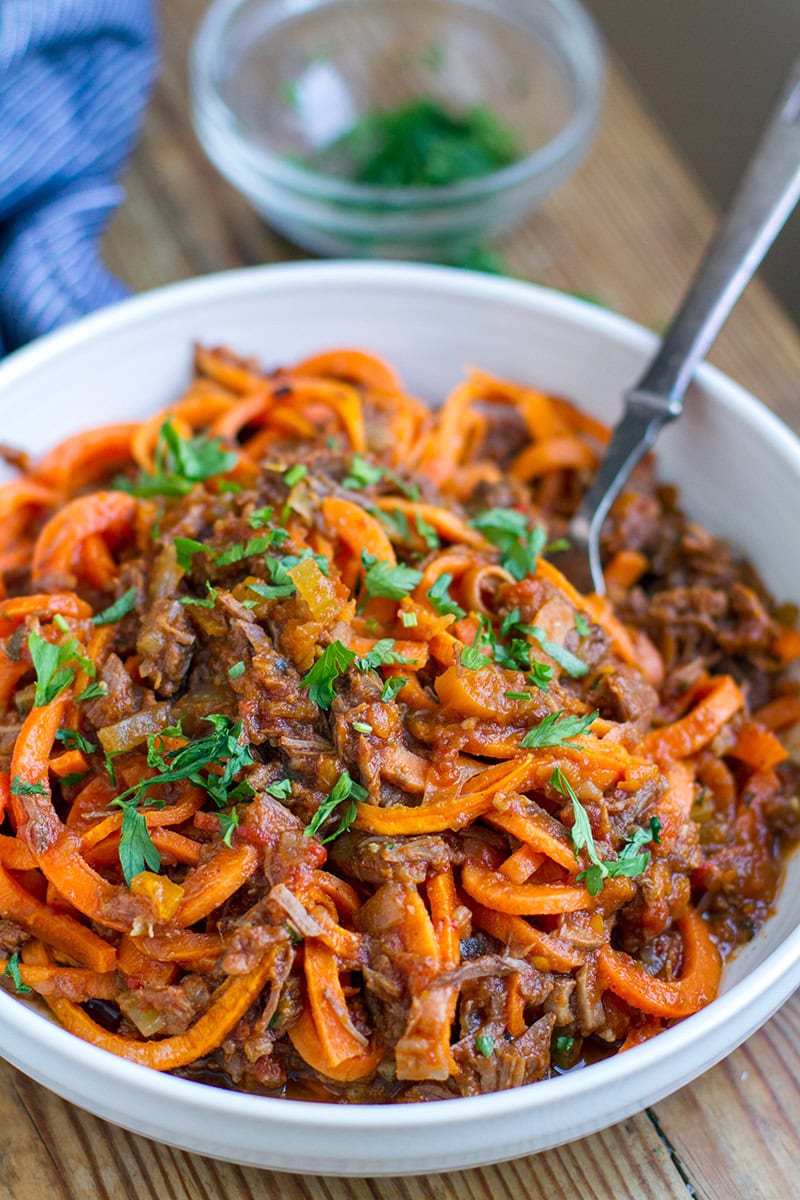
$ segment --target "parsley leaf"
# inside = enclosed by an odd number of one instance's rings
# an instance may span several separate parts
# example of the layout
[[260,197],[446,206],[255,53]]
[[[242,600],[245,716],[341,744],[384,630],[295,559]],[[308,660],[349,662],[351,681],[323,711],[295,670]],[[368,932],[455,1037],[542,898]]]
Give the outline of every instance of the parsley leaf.
[[590,633],[590,627],[589,623],[584,615],[580,613],[576,613],[574,619],[574,625],[576,630],[581,637],[587,637]]
[[336,640],[326,647],[322,654],[303,678],[302,686],[308,687],[311,700],[324,709],[330,709],[334,694],[333,687],[334,680],[347,669],[356,657],[356,653],[343,645],[340,641]]
[[120,620],[135,607],[137,596],[137,591],[136,587],[131,587],[122,596],[103,611],[92,617],[92,625],[99,626],[115,623]]
[[[146,795],[149,788],[158,784],[187,780],[206,791],[220,808],[231,802],[234,776],[244,767],[252,765],[254,761],[250,747],[239,741],[243,724],[220,714],[213,714],[202,719],[213,726],[213,733],[205,737],[196,738],[176,749],[165,751],[164,739],[168,737],[183,736],[180,724],[147,736],[147,764],[157,769],[157,775],[141,780],[111,803],[123,806],[128,797],[133,797],[133,803],[150,802]],[[221,775],[206,770],[224,763]],[[246,790],[253,794],[248,784]]]
[[385,681],[380,699],[385,702],[393,700],[403,688],[408,681],[407,678],[399,676],[391,676]]
[[138,811],[133,800],[123,805],[123,815],[118,854],[126,884],[130,886],[132,879],[147,868],[155,872],[159,870],[161,859],[160,853],[153,843],[149,832],[144,814]]
[[598,855],[587,813],[571,786],[560,770],[556,768],[550,778],[550,784],[560,793],[570,799],[573,809],[574,823],[570,833],[576,858],[580,849],[586,849],[591,865],[577,875],[577,880],[583,880],[590,895],[595,896],[602,890],[606,878],[638,876],[646,870],[650,860],[650,852],[642,848],[650,843],[660,841],[661,823],[657,817],[652,818],[647,829],[637,828],[627,840],[616,860],[602,860]]
[[543,691],[547,693],[549,683],[552,679],[554,672],[552,666],[534,660],[530,663],[531,669],[528,680]]
[[586,675],[589,669],[587,665],[569,651],[559,644],[548,640],[543,630],[536,626],[532,626],[529,631],[539,643],[544,651],[552,658],[573,678],[578,678]]
[[490,1035],[478,1035],[475,1039],[475,1050],[485,1058],[490,1058],[494,1051],[494,1038]]
[[359,670],[364,671],[377,668],[384,665],[405,665],[416,661],[394,650],[395,638],[384,638],[377,641],[372,649],[365,655],[358,659],[356,665]]
[[416,613],[412,611],[404,610],[399,613],[402,625],[406,628],[415,627],[418,625],[418,618]]
[[527,701],[531,700],[532,696],[531,692],[527,691],[516,692],[512,691],[506,691],[504,694],[507,699]]
[[276,799],[287,799],[292,793],[292,782],[288,779],[281,779],[270,784],[264,789],[267,794]]
[[425,542],[428,549],[432,551],[438,549],[441,544],[440,539],[434,527],[427,522],[419,513],[416,513],[414,518],[418,532]]
[[19,775],[15,775],[11,784],[10,791],[12,795],[20,796],[31,795],[48,795],[48,790],[44,783],[40,781],[32,784],[22,780]]
[[283,480],[287,487],[292,488],[308,474],[308,467],[302,464],[294,464],[283,474]]
[[241,659],[228,670],[228,675],[229,679],[234,680],[242,676],[245,671],[245,664]]
[[311,821],[304,830],[305,836],[315,836],[324,823],[343,802],[349,801],[337,827],[328,837],[321,839],[323,844],[328,844],[351,826],[357,815],[357,803],[367,800],[369,793],[363,786],[353,781],[346,768],[339,777],[330,794],[322,803]]
[[373,732],[373,727],[369,723],[360,721],[354,721],[352,724],[352,728],[356,731],[362,734],[369,734]]
[[289,535],[283,530],[271,530],[267,533],[251,539],[245,543],[235,543],[214,556],[214,562],[216,566],[227,566],[241,561],[246,558],[266,552],[276,540],[285,540]]
[[461,648],[460,662],[467,670],[478,671],[488,666],[491,661],[481,650],[479,646],[489,644],[494,645],[493,635],[485,620],[482,616],[479,621],[477,630],[471,646]]
[[361,490],[368,486],[378,483],[385,476],[385,468],[370,463],[363,455],[356,453],[352,457],[348,473],[342,481],[342,485],[349,490]]
[[273,507],[268,505],[253,511],[247,519],[251,528],[256,529],[265,527],[271,519],[273,514]]
[[528,731],[522,740],[521,746],[525,748],[561,747],[567,741],[582,734],[588,730],[599,715],[597,710],[583,716],[566,715],[562,710],[545,717],[538,726]]
[[155,470],[152,474],[141,472],[134,484],[123,478],[116,481],[116,486],[137,496],[144,497],[161,495],[170,496],[183,496],[188,494],[196,483],[227,472],[236,465],[239,456],[234,452],[224,450],[221,438],[208,438],[201,434],[185,439],[178,433],[170,418],[161,427],[154,456]]
[[195,554],[202,552],[213,553],[203,542],[193,539],[179,536],[174,538],[174,546],[178,566],[185,572],[191,571],[193,558]]
[[73,669],[64,665],[70,662],[77,662],[89,676],[95,676],[95,665],[82,652],[76,638],[61,644],[49,642],[36,632],[30,632],[28,639],[28,646],[34,668],[37,676],[34,702],[35,706],[43,706],[49,704],[67,687],[74,681],[75,673]]
[[180,598],[180,603],[187,606],[193,606],[211,609],[215,607],[217,600],[217,591],[208,580],[206,583],[207,594],[206,598],[189,596]]
[[378,560],[362,551],[362,561],[367,569],[364,580],[366,597],[383,597],[393,600],[400,600],[414,590],[422,578],[422,572],[401,564],[394,566],[387,562]]
[[108,693],[107,685],[103,682],[95,682],[87,686],[88,687],[75,698],[76,703],[78,703],[106,696]]
[[449,593],[449,587],[453,580],[452,574],[444,572],[437,577],[427,596],[438,615],[452,615],[458,619],[464,616],[465,612],[451,597]]
[[11,978],[18,994],[31,993],[33,989],[22,982],[20,968],[19,952],[15,951],[8,960],[3,973]]
[[220,828],[223,843],[229,847],[232,847],[232,836],[235,829],[238,828],[239,822],[238,812],[234,809],[229,813],[223,813],[219,814]]
[[56,733],[55,738],[69,749],[76,749],[81,751],[86,754],[91,754],[97,750],[97,745],[88,739],[77,730],[64,728],[59,728]]
[[526,515],[515,510],[507,508],[494,508],[480,513],[469,522],[500,552],[500,564],[519,582],[535,571],[536,561],[546,544],[546,533],[540,526],[529,531]]

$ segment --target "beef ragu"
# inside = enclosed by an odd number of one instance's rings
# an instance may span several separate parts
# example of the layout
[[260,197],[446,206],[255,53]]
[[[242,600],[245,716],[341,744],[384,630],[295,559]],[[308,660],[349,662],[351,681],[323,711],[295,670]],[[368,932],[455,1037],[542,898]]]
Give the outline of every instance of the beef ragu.
[[642,468],[606,523],[604,552],[611,600],[576,593],[552,558],[608,432],[565,401],[473,371],[435,413],[407,394],[392,368],[362,351],[334,351],[271,373],[224,350],[197,349],[195,376],[185,396],[145,422],[90,430],[55,449],[0,490],[0,807],[0,972],[9,991],[37,993],[70,1032],[137,1063],[263,1094],[355,1102],[422,1101],[515,1087],[646,1040],[714,999],[723,960],[766,920],[779,880],[782,850],[798,833],[797,772],[777,734],[792,734],[800,706],[789,668],[800,652],[791,609],[776,609],[745,564],[681,513],[675,494]]

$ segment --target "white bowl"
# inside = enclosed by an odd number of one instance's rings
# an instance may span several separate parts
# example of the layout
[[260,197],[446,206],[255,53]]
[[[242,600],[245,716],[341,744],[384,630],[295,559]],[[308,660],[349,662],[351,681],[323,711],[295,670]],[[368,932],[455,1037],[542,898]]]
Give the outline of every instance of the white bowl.
[[[271,363],[285,363],[325,347],[354,343],[374,350],[398,365],[412,390],[433,401],[441,397],[470,362],[568,396],[607,420],[617,415],[621,390],[633,380],[656,342],[651,333],[604,310],[541,288],[447,269],[406,265],[329,263],[259,268],[182,283],[126,302],[39,342],[0,365],[0,437],[38,453],[82,426],[143,416],[174,397],[187,382],[192,341],[223,343]],[[722,993],[709,1007],[637,1049],[574,1073],[508,1092],[423,1105],[341,1106],[286,1101],[228,1092],[150,1071],[83,1043],[18,999],[0,993],[0,1052],[23,1071],[67,1099],[130,1130],[203,1154],[286,1171],[348,1175],[394,1175],[462,1169],[545,1149],[610,1125],[681,1087],[726,1055],[767,1020],[800,982],[800,859],[794,857],[774,916],[725,972]],[[703,367],[688,399],[686,415],[666,433],[659,449],[662,476],[679,484],[690,514],[747,551],[777,597],[799,601],[800,587],[793,515],[800,509],[800,445],[781,423],[743,390],[711,367]]]

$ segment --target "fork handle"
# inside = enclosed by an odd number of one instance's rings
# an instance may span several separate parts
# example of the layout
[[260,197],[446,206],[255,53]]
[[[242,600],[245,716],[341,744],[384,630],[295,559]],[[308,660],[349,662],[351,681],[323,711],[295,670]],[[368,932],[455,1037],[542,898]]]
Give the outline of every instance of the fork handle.
[[683,396],[697,365],[702,361],[748,281],[754,273],[800,197],[800,59],[796,60],[727,212],[696,273],[688,293],[664,337],[661,347],[638,383],[628,392],[628,399],[640,407],[667,412],[668,419],[677,417],[682,410]]
[[626,393],[624,415],[615,428],[604,459],[570,526],[576,540],[588,542],[592,574],[597,589],[603,591],[597,534],[610,508],[636,465],[654,443],[661,428],[681,414],[686,387],[742,291],[800,198],[800,59],[796,60],[726,216],[701,262],[684,301],[669,328],[656,355],[637,384]]

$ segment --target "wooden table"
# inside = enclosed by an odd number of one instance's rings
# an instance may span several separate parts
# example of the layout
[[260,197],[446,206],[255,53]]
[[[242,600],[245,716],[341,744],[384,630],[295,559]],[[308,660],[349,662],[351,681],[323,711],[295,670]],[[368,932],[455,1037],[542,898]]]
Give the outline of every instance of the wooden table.
[[[344,1180],[301,1177],[245,1169],[179,1152],[116,1129],[64,1102],[4,1064],[0,1064],[0,1195],[20,1200],[104,1200],[135,1196],[144,1200],[367,1200],[372,1197],[401,1200],[650,1200],[787,1200],[799,1194],[796,1160],[800,1146],[800,996],[796,996],[769,1024],[723,1063],[664,1102],[604,1132],[538,1156],[495,1167],[424,1179]],[[509,239],[503,250],[513,273],[552,286],[594,294],[612,308],[658,329],[668,316],[697,259],[712,222],[710,208],[618,69],[612,67],[604,118],[594,150],[576,177]],[[303,256],[265,227],[205,161],[190,128],[184,64],[190,36],[205,6],[202,0],[162,0],[163,72],[126,185],[129,198],[110,229],[106,249],[111,266],[136,290],[231,267]],[[763,287],[755,283],[736,311],[710,358],[800,430],[800,337]]]

